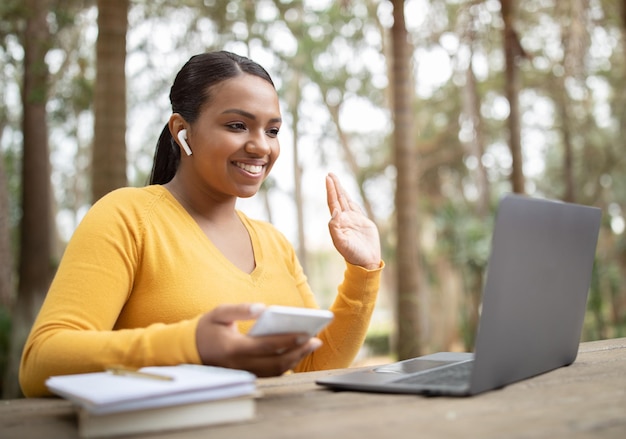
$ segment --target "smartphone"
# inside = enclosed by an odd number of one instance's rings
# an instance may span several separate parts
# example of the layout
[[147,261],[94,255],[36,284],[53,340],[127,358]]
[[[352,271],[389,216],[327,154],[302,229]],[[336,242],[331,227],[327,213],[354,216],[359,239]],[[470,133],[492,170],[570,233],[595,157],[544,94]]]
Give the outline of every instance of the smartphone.
[[272,305],[266,308],[258,318],[248,334],[252,336],[257,336],[281,334],[296,333],[306,333],[314,337],[319,331],[332,321],[334,314],[328,310]]

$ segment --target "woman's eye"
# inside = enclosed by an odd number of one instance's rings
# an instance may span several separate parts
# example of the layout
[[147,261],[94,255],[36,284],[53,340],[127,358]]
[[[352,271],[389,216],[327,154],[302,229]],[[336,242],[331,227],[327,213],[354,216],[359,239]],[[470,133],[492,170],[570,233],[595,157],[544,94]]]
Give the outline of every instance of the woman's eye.
[[279,129],[277,128],[273,128],[266,131],[266,133],[271,137],[277,137],[279,132]]
[[246,128],[245,124],[244,124],[240,122],[235,122],[233,123],[227,124],[227,128],[228,126],[230,129],[238,131],[245,130]]

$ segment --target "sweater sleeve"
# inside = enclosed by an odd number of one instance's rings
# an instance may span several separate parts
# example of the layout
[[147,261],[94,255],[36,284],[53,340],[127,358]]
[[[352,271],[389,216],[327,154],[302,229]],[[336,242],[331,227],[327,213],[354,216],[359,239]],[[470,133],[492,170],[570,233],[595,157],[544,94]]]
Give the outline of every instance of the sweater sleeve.
[[199,358],[195,344],[195,331],[199,316],[170,323],[156,323],[140,328],[116,328],[117,319],[122,312],[132,289],[141,257],[142,235],[141,224],[133,213],[117,209],[115,196],[94,205],[76,230],[69,244],[23,350],[19,380],[26,397],[49,395],[44,383],[48,376],[101,371],[108,365],[117,364],[139,367],[147,365],[166,365],[182,363],[199,363]]
[[293,371],[298,372],[349,367],[358,353],[364,341],[375,305],[380,283],[380,278],[384,264],[381,260],[380,268],[373,270],[369,270],[347,263],[343,281],[338,288],[338,294],[331,308],[335,315],[334,319],[318,336],[323,342],[323,346],[302,360]]

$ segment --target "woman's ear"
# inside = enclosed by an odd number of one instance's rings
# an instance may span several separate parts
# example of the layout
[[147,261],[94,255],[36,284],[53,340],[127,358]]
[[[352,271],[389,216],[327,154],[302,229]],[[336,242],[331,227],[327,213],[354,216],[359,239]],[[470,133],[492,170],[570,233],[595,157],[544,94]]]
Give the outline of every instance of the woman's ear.
[[187,129],[183,129],[178,132],[177,137],[179,141],[180,146],[183,148],[187,155],[188,156],[192,155],[192,152],[190,147],[187,141]]
[[187,123],[179,113],[172,114],[168,123],[169,130],[173,138],[177,140],[178,145],[184,150],[187,156],[192,155],[192,151],[187,140]]

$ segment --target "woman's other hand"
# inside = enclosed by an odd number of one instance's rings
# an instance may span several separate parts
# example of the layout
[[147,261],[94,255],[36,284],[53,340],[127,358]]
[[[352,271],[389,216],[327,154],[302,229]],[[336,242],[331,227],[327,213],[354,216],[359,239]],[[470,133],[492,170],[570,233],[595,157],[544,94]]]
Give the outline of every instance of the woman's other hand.
[[196,332],[196,345],[203,364],[246,370],[251,372],[260,377],[277,376],[293,368],[305,357],[321,346],[322,342],[316,338],[311,338],[306,334],[286,334],[257,337],[253,337],[240,333],[237,326],[237,321],[256,319],[264,309],[263,304],[238,304],[236,305],[222,305],[207,313],[200,318]]

